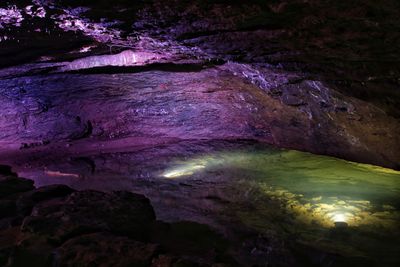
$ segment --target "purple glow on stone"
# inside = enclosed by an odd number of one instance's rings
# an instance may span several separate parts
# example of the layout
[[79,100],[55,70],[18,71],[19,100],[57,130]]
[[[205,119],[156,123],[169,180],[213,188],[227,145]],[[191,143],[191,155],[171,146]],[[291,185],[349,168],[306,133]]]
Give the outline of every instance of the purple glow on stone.
[[131,50],[126,50],[118,54],[110,55],[92,56],[80,59],[75,60],[71,62],[60,68],[61,71],[65,71],[85,69],[97,67],[110,66],[129,66],[142,65],[149,62],[158,60],[161,57],[158,54],[149,52],[135,52]]
[[79,7],[72,9],[63,9],[64,14],[58,15],[53,15],[52,17],[60,28],[65,31],[71,31],[80,32],[87,36],[94,38],[97,42],[108,42],[115,39],[120,39],[121,31],[109,27],[119,23],[115,21],[113,22],[107,22],[104,20],[98,23],[93,22],[86,18],[82,17],[82,14],[88,11],[90,9],[83,7]]
[[4,28],[4,27],[9,25],[20,26],[22,21],[24,20],[24,19],[20,10],[14,5],[15,6],[9,6],[6,8],[0,8],[0,29]]
[[32,17],[36,17],[43,18],[46,16],[46,12],[44,8],[45,7],[40,6],[35,9],[36,8],[32,5],[28,5],[30,6],[25,7],[25,13],[30,16]]

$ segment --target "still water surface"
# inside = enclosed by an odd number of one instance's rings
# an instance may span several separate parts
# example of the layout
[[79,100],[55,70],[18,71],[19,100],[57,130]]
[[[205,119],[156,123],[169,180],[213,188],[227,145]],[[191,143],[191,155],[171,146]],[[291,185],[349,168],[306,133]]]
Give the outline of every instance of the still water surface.
[[379,266],[397,266],[400,262],[400,172],[394,170],[296,151],[277,149],[249,142],[234,142],[216,141],[214,142],[185,142],[146,148],[136,151],[128,152],[95,154],[64,157],[47,164],[22,170],[19,175],[34,179],[37,186],[49,184],[62,183],[78,189],[117,190],[128,190],[144,194],[150,198],[159,218],[166,221],[189,220],[208,224],[229,235],[235,227],[248,228],[263,234],[281,239],[295,239],[298,244],[302,244],[349,257],[358,257],[371,259]]

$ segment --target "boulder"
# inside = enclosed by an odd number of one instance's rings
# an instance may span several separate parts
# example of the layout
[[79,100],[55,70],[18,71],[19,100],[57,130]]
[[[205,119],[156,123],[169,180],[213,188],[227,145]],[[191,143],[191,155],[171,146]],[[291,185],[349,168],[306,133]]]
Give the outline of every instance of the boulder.
[[28,191],[34,189],[34,185],[33,187],[34,182],[31,180],[22,178],[18,178],[11,176],[0,175],[0,198],[3,198],[11,195]]
[[65,185],[50,185],[48,186],[44,186],[22,194],[21,195],[16,202],[16,206],[19,214],[25,215],[29,215],[33,207],[38,203],[50,199],[64,197],[70,194],[75,191],[73,189]]
[[31,216],[26,217],[22,229],[26,233],[37,235],[43,235],[56,244],[60,244],[73,237],[86,233],[91,233],[101,231],[106,231],[118,234],[122,234],[140,240],[146,239],[150,225],[155,219],[155,215],[152,207],[148,199],[141,195],[125,192],[116,192],[111,194],[94,191],[82,191],[74,192],[63,200],[52,200],[37,204],[33,209]]
[[120,237],[105,233],[96,233],[77,237],[69,240],[65,243],[55,252],[56,258],[56,264],[61,267],[66,266],[78,266],[87,267],[92,266],[105,267],[110,266],[117,267],[134,266],[141,267],[150,265],[152,259],[157,252],[158,246],[154,244],[147,244],[129,239],[125,237]]

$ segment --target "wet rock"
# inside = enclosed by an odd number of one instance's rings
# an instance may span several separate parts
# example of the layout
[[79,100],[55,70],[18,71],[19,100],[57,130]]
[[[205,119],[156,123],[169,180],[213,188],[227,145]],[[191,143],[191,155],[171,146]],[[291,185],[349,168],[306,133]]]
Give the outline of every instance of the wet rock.
[[94,191],[82,191],[73,193],[64,200],[54,200],[40,203],[34,207],[31,216],[25,218],[22,228],[24,232],[36,235],[46,235],[53,243],[58,244],[75,236],[87,233],[102,231],[107,231],[122,234],[140,240],[146,239],[150,225],[154,221],[155,217],[153,209],[148,199],[140,195],[126,192],[116,192],[112,194],[108,194]]
[[20,149],[27,149],[41,146],[46,145],[47,145],[51,142],[44,140],[40,142],[28,143],[30,144],[26,143],[22,143],[20,147]]
[[[86,123],[83,123],[84,127],[80,133],[74,133],[70,136],[67,138],[73,140],[78,140],[84,138],[90,137],[92,133],[93,129],[92,123],[89,119]],[[77,121],[80,125],[81,124],[81,120],[79,116],[77,119]]]
[[198,264],[185,259],[179,259],[179,260],[175,262],[172,266],[175,267],[198,267],[202,266]]
[[290,106],[301,106],[306,104],[301,98],[295,95],[284,95],[282,98],[283,103]]
[[370,266],[372,267],[377,266],[374,261],[368,258],[360,256],[350,256],[340,255],[324,251],[319,248],[317,248],[303,244],[298,244],[298,247],[292,249],[296,252],[298,259],[301,259],[299,263],[303,266],[323,266],[346,267],[355,267]]
[[34,182],[31,180],[22,178],[18,178],[11,176],[4,176],[0,174],[0,198],[3,198],[11,195],[28,191],[34,189],[34,185],[33,187]]
[[15,201],[8,199],[0,199],[0,219],[5,218],[10,216],[15,215],[16,209]]
[[[121,191],[109,193],[94,191],[76,191],[65,185],[52,185],[29,190],[24,187],[25,193],[15,189],[13,195],[7,195],[0,199],[0,263],[4,266],[12,267],[23,266],[43,267],[50,266],[150,266],[154,267],[191,266],[211,266],[214,262],[237,265],[228,252],[229,245],[226,240],[207,226],[191,222],[167,223],[156,221],[154,211],[148,199],[142,195]],[[12,173],[10,168],[2,167],[5,174],[12,175],[2,178],[2,182],[12,179],[14,183],[19,181],[23,184],[27,180],[19,178]]]
[[125,237],[120,237],[104,233],[96,233],[81,236],[71,239],[66,242],[54,252],[54,263],[61,267],[62,266],[105,266],[114,266],[118,267],[133,266],[142,267],[149,266],[153,258],[156,254],[158,250],[158,246],[154,244],[147,244],[132,240]]
[[[216,233],[208,226],[192,222],[180,222],[168,224],[159,222],[153,227],[151,240],[156,243],[159,243],[164,249],[177,255],[183,255],[190,257],[191,261],[179,260],[173,263],[172,266],[199,266],[194,262],[202,262],[205,264],[210,264],[218,262],[222,263],[231,264],[235,267],[236,263],[228,253],[229,243],[220,235]],[[159,259],[162,262],[166,259]]]
[[348,226],[349,225],[345,222],[336,222],[334,223],[335,227],[340,228],[347,228]]
[[29,215],[32,209],[37,203],[55,198],[61,198],[70,194],[75,191],[69,187],[65,185],[52,185],[48,186],[44,186],[22,194],[21,195],[16,202],[17,209],[19,214]]
[[[92,191],[75,192],[69,187],[62,185],[54,185],[31,190],[13,198],[1,199],[0,206],[2,216],[15,216],[8,219],[2,219],[0,230],[0,262],[4,265],[8,262],[8,266],[52,266],[57,263],[61,266],[68,266],[76,264],[83,266],[92,266],[91,264],[100,262],[106,266],[149,266],[153,257],[158,249],[158,245],[141,243],[130,238],[145,240],[149,233],[149,228],[155,219],[154,212],[147,198],[143,196],[126,192],[115,192],[111,194]],[[108,233],[87,234],[85,233],[104,231],[117,233],[126,237],[114,236]],[[13,222],[14,218],[22,217],[29,214],[33,207],[33,213],[23,220]],[[14,181],[21,178],[13,177]],[[58,247],[57,251],[53,250]]]
[[176,258],[170,255],[159,255],[158,257],[153,259],[151,266],[152,267],[172,267],[174,262],[178,261],[177,260]]
[[9,228],[0,230],[0,266],[11,266],[7,264],[11,263],[10,262],[10,259],[14,251],[14,247],[17,241],[18,235],[19,235],[19,231],[18,227],[11,227]]
[[16,173],[12,172],[12,168],[10,166],[4,165],[0,165],[0,175],[15,176],[16,176]]

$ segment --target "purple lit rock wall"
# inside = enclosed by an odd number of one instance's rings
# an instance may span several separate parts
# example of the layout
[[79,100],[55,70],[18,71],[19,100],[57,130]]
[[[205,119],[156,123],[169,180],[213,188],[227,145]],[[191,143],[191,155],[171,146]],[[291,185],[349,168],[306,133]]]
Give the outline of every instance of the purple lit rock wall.
[[[209,69],[186,72],[147,71],[138,73],[114,74],[55,74],[46,77],[38,76],[9,79],[0,82],[2,95],[1,101],[3,115],[0,120],[2,128],[1,137],[2,146],[16,149],[42,144],[62,142],[71,143],[77,140],[84,140],[95,143],[101,140],[115,140],[131,137],[154,139],[163,138],[188,139],[256,139],[282,147],[295,148],[325,154],[330,154],[352,159],[383,164],[391,164],[389,160],[376,153],[392,156],[394,164],[397,151],[392,155],[390,150],[380,144],[379,138],[371,139],[376,129],[369,129],[369,123],[380,126],[380,131],[388,135],[397,128],[385,123],[389,120],[379,110],[360,101],[348,99],[342,103],[334,97],[329,98],[333,105],[321,108],[314,98],[323,99],[322,90],[328,90],[318,81],[303,81],[296,87],[287,86],[281,97],[272,97],[248,81],[234,75],[228,69],[229,65]],[[373,115],[359,120],[359,111],[368,112]],[[396,137],[391,140],[385,140],[386,144],[396,145]],[[303,93],[303,98],[298,98],[298,93]],[[349,109],[357,106],[357,112]],[[369,151],[372,146],[375,150]]]
[[386,1],[384,7],[371,1],[357,1],[341,5],[328,1],[265,1],[236,2],[212,1],[204,2],[160,1],[129,3],[121,0],[111,4],[106,1],[20,1],[13,3],[2,3],[0,9],[1,63],[0,77],[1,129],[1,149],[9,151],[40,146],[45,150],[60,142],[71,144],[78,140],[89,143],[119,140],[125,138],[172,139],[255,139],[284,148],[292,148],[395,168],[399,168],[400,154],[398,137],[400,133],[398,79],[400,71],[396,61],[398,28],[395,1]]

